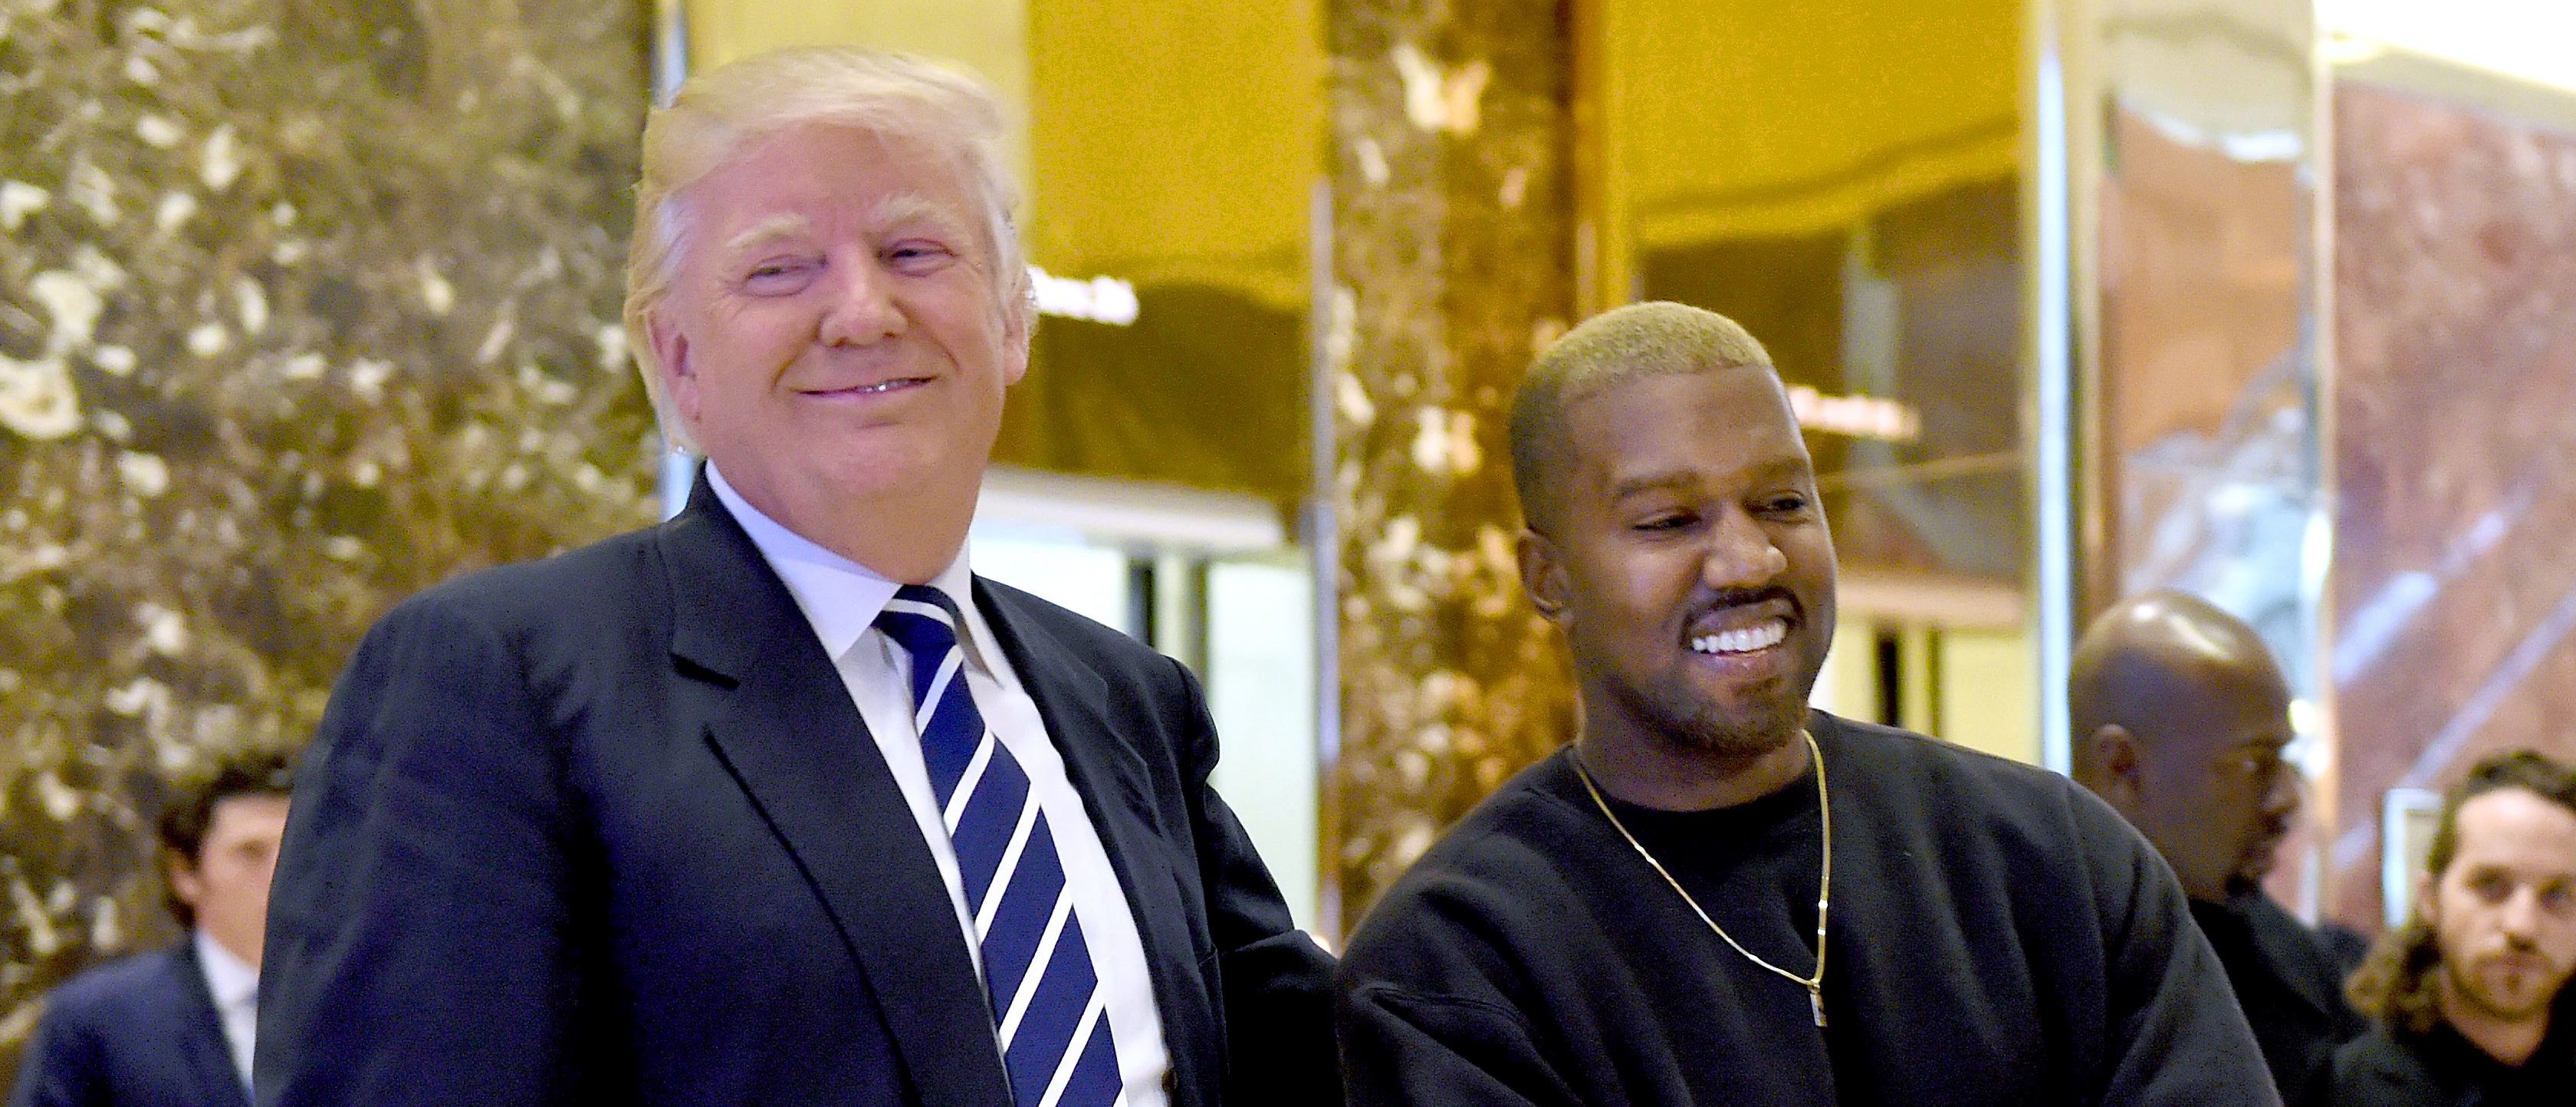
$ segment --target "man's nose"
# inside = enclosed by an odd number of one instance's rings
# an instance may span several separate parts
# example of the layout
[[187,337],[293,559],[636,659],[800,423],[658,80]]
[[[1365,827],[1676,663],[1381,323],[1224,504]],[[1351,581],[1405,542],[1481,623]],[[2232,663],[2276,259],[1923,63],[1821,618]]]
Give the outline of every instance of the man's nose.
[[2505,937],[2519,946],[2527,947],[2533,944],[2539,932],[2544,913],[2540,900],[2540,889],[2530,885],[2518,886],[2505,901],[2499,915],[2499,928]]
[[1712,541],[1703,565],[1703,583],[1714,589],[1747,588],[1768,585],[1787,569],[1787,558],[1765,529],[1746,513],[1739,510],[1722,514],[1713,530]]
[[2268,819],[2286,822],[2301,807],[2303,777],[2295,765],[2284,761],[2274,763],[2272,770],[2272,782],[2263,799],[2262,813]]
[[888,276],[866,265],[838,265],[826,293],[829,297],[817,337],[826,345],[867,345],[902,332],[906,323],[902,312],[892,297]]

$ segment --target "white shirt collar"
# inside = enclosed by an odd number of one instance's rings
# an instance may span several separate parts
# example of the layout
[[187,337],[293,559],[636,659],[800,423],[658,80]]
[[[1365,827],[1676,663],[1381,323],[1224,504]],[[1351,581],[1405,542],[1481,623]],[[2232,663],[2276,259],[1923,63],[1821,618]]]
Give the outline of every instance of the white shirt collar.
[[195,950],[208,984],[211,996],[220,1011],[254,1004],[257,996],[259,974],[257,970],[225,948],[202,930],[192,931]]
[[[711,488],[787,586],[830,657],[840,659],[874,623],[901,585],[791,530],[762,513],[733,489],[710,459],[705,466]],[[971,569],[964,549],[930,584],[957,605],[967,623],[960,636],[969,662],[989,673],[995,669],[981,651],[990,634],[973,601]]]

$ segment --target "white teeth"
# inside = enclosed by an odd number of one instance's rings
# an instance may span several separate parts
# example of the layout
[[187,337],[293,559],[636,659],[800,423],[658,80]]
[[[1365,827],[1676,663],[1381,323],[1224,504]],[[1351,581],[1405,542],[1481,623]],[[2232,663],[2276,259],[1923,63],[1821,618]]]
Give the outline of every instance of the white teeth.
[[858,387],[854,391],[867,394],[878,394],[890,391],[898,387],[911,383],[911,379],[900,379]]
[[1775,646],[1785,639],[1788,627],[1785,620],[1775,618],[1753,626],[1695,638],[1690,641],[1690,647],[1697,652],[1716,654],[1736,654],[1753,652]]

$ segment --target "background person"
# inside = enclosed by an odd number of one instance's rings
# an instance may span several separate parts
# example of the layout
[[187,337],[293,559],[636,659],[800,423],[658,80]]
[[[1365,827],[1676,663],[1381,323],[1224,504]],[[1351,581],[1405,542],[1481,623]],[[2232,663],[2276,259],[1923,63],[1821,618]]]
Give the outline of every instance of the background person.
[[2352,1000],[2378,1022],[2370,1034],[2344,1046],[2334,1056],[2329,1102],[2336,1107],[2558,1107],[2576,1101],[2576,992],[2568,983],[2576,968],[2576,768],[2526,750],[2481,760],[2446,797],[2407,925],[2385,936],[2351,984]]
[[2285,1100],[2298,1103],[2336,1046],[2362,1033],[2367,1023],[2343,998],[2342,983],[2360,952],[2340,953],[2261,890],[2299,805],[2298,774],[2282,757],[2294,734],[2289,715],[2290,692],[2265,644],[2250,626],[2201,599],[2178,591],[2154,591],[2121,601],[2096,619],[2077,646],[2070,672],[2074,776],[2142,832],[2171,866],[2190,900],[2190,910],[2218,956]]
[[22,1061],[10,1107],[247,1107],[249,1095],[262,945],[271,880],[288,811],[291,761],[275,751],[251,750],[226,754],[211,770],[181,786],[158,824],[170,911],[189,935],[166,949],[113,962],[78,975],[54,990]]

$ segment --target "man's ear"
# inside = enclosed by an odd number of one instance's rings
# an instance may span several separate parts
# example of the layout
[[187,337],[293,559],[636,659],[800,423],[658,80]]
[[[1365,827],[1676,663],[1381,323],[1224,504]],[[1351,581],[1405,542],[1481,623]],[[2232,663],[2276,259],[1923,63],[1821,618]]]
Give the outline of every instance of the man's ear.
[[686,421],[694,422],[699,405],[694,368],[690,361],[689,341],[662,311],[654,310],[645,315],[646,338],[655,354],[662,389],[677,414]]
[[2104,724],[2084,739],[2090,746],[2091,761],[2098,779],[2095,790],[2100,797],[2125,816],[2132,816],[2143,806],[2144,792],[2142,751],[2137,737],[2118,724]]
[[1566,605],[1567,585],[1561,562],[1552,541],[1535,530],[1524,528],[1518,538],[1516,552],[1522,583],[1533,604],[1540,614],[1551,621],[1558,621]]
[[1002,311],[1004,351],[1003,378],[1006,387],[1018,384],[1025,376],[1030,364],[1032,335],[1037,313],[1029,277],[1024,266],[1016,281],[1012,282]]
[[204,893],[204,882],[195,865],[189,863],[174,851],[165,850],[163,861],[166,875],[175,898],[193,908],[200,902]]
[[2417,873],[2414,885],[2414,916],[2429,926],[2438,926],[2439,914],[2437,890],[2439,875],[2428,871]]

